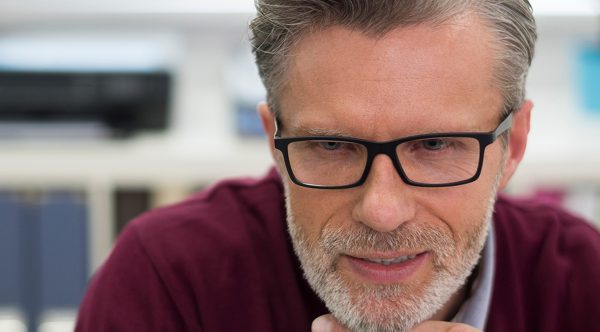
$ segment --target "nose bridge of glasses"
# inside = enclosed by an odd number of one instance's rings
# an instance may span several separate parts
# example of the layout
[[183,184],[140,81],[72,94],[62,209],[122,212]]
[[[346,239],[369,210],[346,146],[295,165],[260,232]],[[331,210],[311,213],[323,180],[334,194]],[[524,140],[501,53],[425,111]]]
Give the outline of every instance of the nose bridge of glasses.
[[389,142],[368,142],[366,143],[369,154],[371,159],[373,159],[377,156],[381,154],[387,155],[391,160],[397,159],[396,152],[396,147],[399,143],[395,141]]
[[367,173],[370,173],[373,166],[374,161],[379,155],[383,155],[387,156],[394,167],[399,176],[404,180],[404,176],[403,173],[396,150],[398,143],[397,141],[392,141],[390,142],[384,142],[380,143],[374,142],[369,142],[367,147],[369,152],[369,159],[366,166],[368,166]]

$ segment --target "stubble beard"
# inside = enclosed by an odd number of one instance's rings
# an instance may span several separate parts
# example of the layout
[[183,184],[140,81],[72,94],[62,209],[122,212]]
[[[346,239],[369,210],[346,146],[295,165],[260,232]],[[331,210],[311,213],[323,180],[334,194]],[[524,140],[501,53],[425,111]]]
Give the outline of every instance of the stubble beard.
[[[376,332],[407,331],[419,323],[432,317],[464,284],[478,262],[490,227],[499,177],[489,197],[485,213],[472,229],[462,236],[458,235],[453,236],[446,227],[406,223],[390,233],[379,233],[359,223],[354,223],[351,229],[333,228],[327,224],[323,229],[317,243],[311,243],[301,225],[296,222],[287,183],[285,187],[286,195],[287,222],[294,249],[300,261],[306,279],[313,289],[324,302],[332,314],[345,326],[352,331]],[[336,268],[340,253],[396,251],[400,248],[410,250],[419,250],[426,249],[432,255],[433,269],[430,280],[397,284],[380,284],[376,285],[356,282],[343,277]]]

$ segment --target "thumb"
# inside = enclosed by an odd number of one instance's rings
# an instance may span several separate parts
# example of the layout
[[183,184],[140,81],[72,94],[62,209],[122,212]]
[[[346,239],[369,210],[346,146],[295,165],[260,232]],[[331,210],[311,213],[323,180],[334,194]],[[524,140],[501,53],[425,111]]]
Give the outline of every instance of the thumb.
[[439,321],[426,321],[413,328],[410,332],[482,332],[475,328],[465,324]]
[[334,316],[330,314],[326,314],[318,317],[312,322],[311,331],[314,332],[350,332],[340,324]]

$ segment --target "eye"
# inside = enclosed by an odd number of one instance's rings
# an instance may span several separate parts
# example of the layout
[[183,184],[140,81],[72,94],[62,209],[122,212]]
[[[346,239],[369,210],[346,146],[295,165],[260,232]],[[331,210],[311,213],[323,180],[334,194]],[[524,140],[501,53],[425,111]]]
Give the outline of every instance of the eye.
[[448,142],[442,139],[429,139],[421,141],[422,146],[427,150],[433,151],[440,150],[448,146]]
[[330,141],[321,141],[323,142],[319,142],[319,146],[327,150],[331,151],[336,150],[342,147],[343,143],[342,142]]

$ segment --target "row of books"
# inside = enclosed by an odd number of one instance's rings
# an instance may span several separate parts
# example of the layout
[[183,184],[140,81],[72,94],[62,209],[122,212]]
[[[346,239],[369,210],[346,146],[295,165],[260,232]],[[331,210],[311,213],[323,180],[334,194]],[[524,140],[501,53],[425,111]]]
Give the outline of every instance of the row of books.
[[0,193],[0,282],[0,312],[15,313],[4,319],[6,325],[14,322],[17,317],[29,332],[39,331],[49,313],[58,312],[76,312],[88,279],[87,225],[88,221],[84,195],[79,193],[63,191],[43,192],[29,192],[5,191]]

